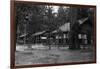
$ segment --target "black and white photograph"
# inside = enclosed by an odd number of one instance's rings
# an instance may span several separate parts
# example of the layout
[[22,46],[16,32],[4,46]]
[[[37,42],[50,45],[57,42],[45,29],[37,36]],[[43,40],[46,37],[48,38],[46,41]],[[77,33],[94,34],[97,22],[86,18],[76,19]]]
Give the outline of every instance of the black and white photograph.
[[19,2],[15,3],[15,30],[16,34],[15,40],[16,38],[15,47],[15,66],[27,65],[31,65],[52,64],[73,63],[91,62],[95,62],[95,25],[95,7],[93,6],[79,6],[58,4],[44,3],[45,4],[39,3],[17,3]]

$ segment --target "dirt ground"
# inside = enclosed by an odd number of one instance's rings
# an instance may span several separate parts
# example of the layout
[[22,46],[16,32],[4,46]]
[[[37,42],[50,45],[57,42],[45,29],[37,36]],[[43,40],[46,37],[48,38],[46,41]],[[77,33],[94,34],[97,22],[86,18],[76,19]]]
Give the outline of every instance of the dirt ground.
[[91,50],[86,49],[82,50],[84,49],[80,50],[70,50],[66,48],[68,47],[63,47],[59,49],[56,48],[58,47],[54,47],[50,50],[46,49],[32,49],[34,48],[30,49],[26,49],[23,51],[16,51],[15,56],[15,64],[17,65],[21,65],[36,64],[50,64],[55,63],[53,64],[58,63],[62,63],[77,62],[92,61],[93,59],[93,51]]

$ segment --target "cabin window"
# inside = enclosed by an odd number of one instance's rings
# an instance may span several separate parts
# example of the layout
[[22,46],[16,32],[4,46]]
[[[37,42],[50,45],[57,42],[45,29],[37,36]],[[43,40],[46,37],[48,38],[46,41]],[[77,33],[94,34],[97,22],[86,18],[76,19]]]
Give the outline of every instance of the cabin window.
[[78,36],[79,39],[82,39],[82,35],[80,33]]
[[87,35],[85,34],[79,34],[78,37],[80,39],[87,39]]
[[66,38],[66,34],[64,34],[63,37]]
[[83,44],[87,44],[87,35],[85,34],[80,34],[79,33],[78,38],[82,40],[81,43]]
[[56,39],[59,39],[59,36],[57,34]]
[[84,35],[81,35],[82,40],[83,39],[87,39],[87,35],[86,34],[82,34]]
[[47,39],[47,37],[41,37],[41,39]]

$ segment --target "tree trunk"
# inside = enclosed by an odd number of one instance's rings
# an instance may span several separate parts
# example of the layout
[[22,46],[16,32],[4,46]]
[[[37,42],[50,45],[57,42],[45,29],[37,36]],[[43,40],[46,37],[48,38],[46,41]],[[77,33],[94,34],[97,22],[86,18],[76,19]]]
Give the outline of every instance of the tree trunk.
[[77,28],[77,25],[79,25],[74,23],[78,23],[77,20],[77,8],[73,7],[71,7],[70,10],[70,36],[69,34],[70,40],[69,38],[70,42],[69,49],[79,49],[80,48],[78,38],[78,32],[74,31],[76,30],[71,28],[74,28],[72,27]]

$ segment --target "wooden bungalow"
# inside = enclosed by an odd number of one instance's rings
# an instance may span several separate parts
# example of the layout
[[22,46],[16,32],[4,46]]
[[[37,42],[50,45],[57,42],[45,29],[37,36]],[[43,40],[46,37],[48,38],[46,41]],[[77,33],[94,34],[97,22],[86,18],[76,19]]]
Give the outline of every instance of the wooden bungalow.
[[65,23],[65,24],[61,26],[57,29],[53,31],[50,32],[49,35],[48,39],[51,41],[54,41],[50,43],[52,44],[59,45],[63,45],[69,43],[67,42],[68,40],[68,33],[70,30],[70,23]]
[[91,44],[92,42],[93,30],[93,26],[92,25],[93,21],[92,23],[91,21],[88,17],[86,18],[85,18],[79,21],[80,25],[80,27],[79,32],[80,30],[79,35],[79,39],[81,39],[81,44]]
[[27,44],[31,43],[29,44],[36,43],[41,43],[41,37],[45,31],[40,31],[42,32],[37,32],[33,34],[31,33],[21,35],[18,37],[17,38],[17,43],[19,43],[23,44],[25,40],[26,45]]

